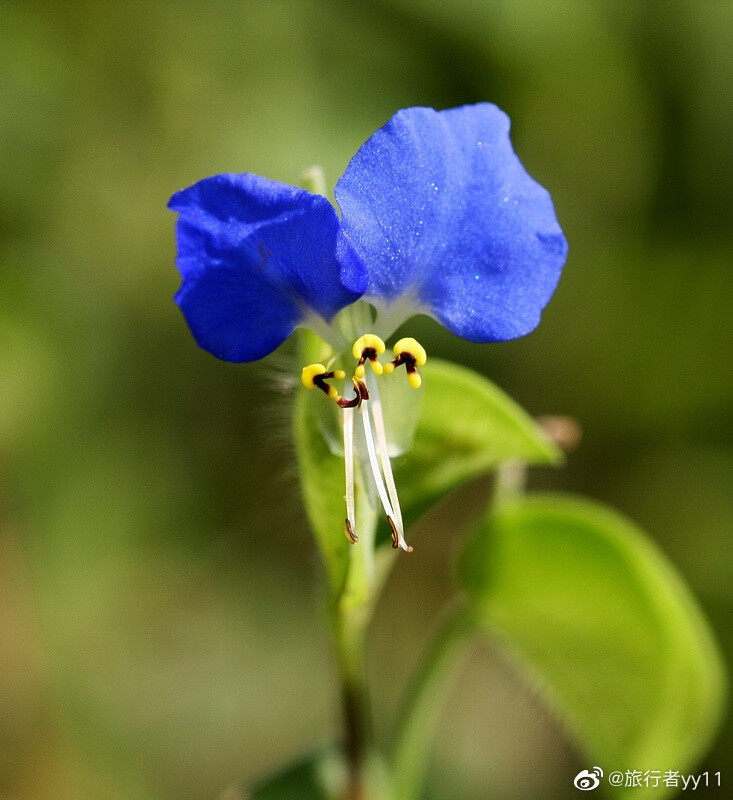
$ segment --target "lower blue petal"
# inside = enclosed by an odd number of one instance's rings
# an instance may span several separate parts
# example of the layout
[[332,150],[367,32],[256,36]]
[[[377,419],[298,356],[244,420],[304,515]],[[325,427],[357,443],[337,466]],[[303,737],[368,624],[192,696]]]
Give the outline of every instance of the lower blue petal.
[[358,299],[367,285],[363,266],[343,236],[338,217],[326,198],[254,175],[222,174],[203,180],[171,197],[169,208],[180,213],[177,228],[177,264],[184,281],[175,298],[199,344],[214,355],[228,361],[251,361],[267,355],[283,342],[299,323],[315,312],[328,322],[338,310]]
[[527,174],[511,147],[508,116],[489,103],[438,112],[427,107],[401,110],[366,142],[351,161],[334,191],[343,215],[344,233],[368,269],[369,281],[366,297],[378,305],[410,301],[415,312],[429,313],[457,335],[475,341],[499,341],[522,336],[535,328],[557,284],[568,249],[548,193]]
[[300,309],[287,297],[274,291],[269,283],[256,277],[233,263],[205,271],[197,278],[185,281],[174,298],[184,315],[198,345],[220,359],[236,362],[246,362],[259,359],[269,354],[291,335],[301,318]]

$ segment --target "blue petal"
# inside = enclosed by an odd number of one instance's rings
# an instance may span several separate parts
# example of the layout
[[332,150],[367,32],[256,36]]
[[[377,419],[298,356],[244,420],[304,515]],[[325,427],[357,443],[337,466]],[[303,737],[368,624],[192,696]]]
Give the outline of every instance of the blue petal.
[[430,314],[457,335],[477,342],[498,341],[519,337],[534,329],[558,282],[567,251],[566,241],[558,224],[549,193],[528,175],[513,151],[509,138],[509,119],[500,109],[488,103],[437,112],[429,108],[411,108],[399,112],[364,144],[351,161],[334,191],[342,212],[344,232],[370,273],[367,295],[379,308],[400,299],[400,305],[411,304],[413,311]]
[[333,206],[323,197],[254,175],[222,174],[203,180],[172,196],[168,207],[180,213],[177,228],[177,265],[184,280],[176,299],[199,345],[221,359],[240,362],[256,360],[270,353],[290,335],[296,326],[314,312],[329,321],[338,310],[358,299],[366,287],[365,269],[344,238]]

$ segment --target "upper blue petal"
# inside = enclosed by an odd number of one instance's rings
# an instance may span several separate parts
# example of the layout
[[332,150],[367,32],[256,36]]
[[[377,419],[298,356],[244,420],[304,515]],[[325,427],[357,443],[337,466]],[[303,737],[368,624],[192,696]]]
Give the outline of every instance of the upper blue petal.
[[528,175],[510,146],[508,117],[495,106],[487,103],[439,112],[429,108],[411,108],[399,112],[364,144],[351,161],[335,189],[345,234],[366,265],[370,277],[366,296],[377,304],[404,298],[418,311],[430,314],[457,335],[477,342],[498,341],[519,337],[534,329],[558,282],[568,247],[556,218],[549,193]]
[[343,236],[338,217],[326,198],[251,174],[222,174],[202,180],[172,197],[168,207],[180,213],[177,225],[177,265],[184,280],[176,299],[199,345],[221,359],[232,361],[252,361],[270,353],[289,336],[298,324],[313,311],[328,322],[337,311],[358,299],[366,287],[365,269]]

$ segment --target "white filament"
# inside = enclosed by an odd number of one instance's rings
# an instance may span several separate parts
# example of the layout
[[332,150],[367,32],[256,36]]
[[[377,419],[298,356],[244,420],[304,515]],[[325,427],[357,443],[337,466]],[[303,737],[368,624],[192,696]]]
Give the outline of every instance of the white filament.
[[385,487],[384,481],[377,460],[370,420],[368,406],[370,401],[363,401],[359,408],[362,419],[369,460],[375,484],[378,494],[386,515],[394,520],[394,514]]
[[[401,516],[397,517],[394,511],[385,486],[385,482],[376,456],[374,441],[370,419],[370,401],[363,401],[360,407],[370,464],[376,487],[386,515],[393,522],[396,532],[399,546],[406,551],[410,549],[405,542]],[[391,469],[387,456],[388,470],[391,478]],[[385,454],[386,452],[386,437],[385,439]],[[396,496],[396,489],[394,495]]]
[[402,515],[395,482],[391,466],[385,429],[380,396],[374,381],[370,403],[377,440],[377,448],[391,504],[395,513],[395,521],[398,534],[398,540],[401,547],[407,551],[408,548],[403,535],[404,528]]
[[353,408],[345,408],[343,411],[343,419],[345,474],[346,492],[345,496],[347,513],[347,520],[353,534],[356,535],[355,518],[354,483],[354,450],[353,427]]

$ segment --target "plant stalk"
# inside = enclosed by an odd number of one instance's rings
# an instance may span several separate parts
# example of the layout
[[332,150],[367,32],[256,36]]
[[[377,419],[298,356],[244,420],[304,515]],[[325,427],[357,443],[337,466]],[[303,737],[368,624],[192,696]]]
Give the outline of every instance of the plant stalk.
[[360,539],[350,550],[350,565],[346,583],[341,595],[332,604],[332,627],[337,659],[344,733],[343,747],[347,768],[347,787],[344,800],[367,800],[378,796],[378,778],[372,769],[377,761],[373,744],[367,693],[365,655],[365,637],[379,593],[394,562],[393,551],[374,553],[374,540],[377,518],[369,504],[362,486],[358,482],[356,500],[357,529]]
[[430,746],[442,707],[442,702],[449,685],[458,652],[472,629],[472,624],[467,610],[462,602],[456,601],[446,611],[440,628],[408,692],[398,723],[392,751],[392,797],[396,800],[418,800],[422,787],[429,757]]
[[335,609],[334,622],[334,636],[337,654],[344,732],[343,748],[347,769],[347,779],[346,800],[366,800],[367,771],[371,746],[371,732],[368,714],[364,659],[364,638],[369,615],[365,608],[348,608],[340,605]]

